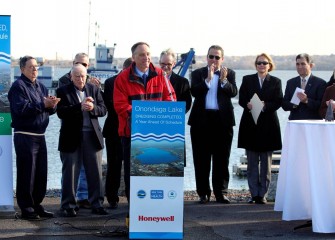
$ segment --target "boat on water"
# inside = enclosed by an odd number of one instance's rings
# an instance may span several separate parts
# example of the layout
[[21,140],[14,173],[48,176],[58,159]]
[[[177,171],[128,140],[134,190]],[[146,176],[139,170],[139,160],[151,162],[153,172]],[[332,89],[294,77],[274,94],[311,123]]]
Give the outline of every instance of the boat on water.
[[[235,164],[233,166],[233,173],[238,176],[247,176],[247,162],[248,164],[246,153],[244,153],[240,158],[240,163],[239,165]],[[280,162],[281,156],[281,151],[274,151],[272,155],[272,159],[271,172],[274,173],[279,173]]]
[[93,66],[88,68],[88,74],[101,80],[102,85],[104,85],[105,80],[111,77],[112,77],[120,72],[120,69],[115,65],[113,65],[115,47],[116,45],[115,43],[113,47],[108,47],[104,45],[100,44],[96,46],[95,47],[95,59],[93,60],[93,64],[89,65]]

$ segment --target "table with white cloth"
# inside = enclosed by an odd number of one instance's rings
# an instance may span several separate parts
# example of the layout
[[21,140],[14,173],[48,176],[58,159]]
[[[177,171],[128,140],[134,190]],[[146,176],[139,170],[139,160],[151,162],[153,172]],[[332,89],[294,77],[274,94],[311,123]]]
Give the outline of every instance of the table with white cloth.
[[282,219],[287,221],[294,220],[312,220],[312,224],[313,232],[327,233],[331,233],[335,232],[335,122],[327,122],[323,120],[295,120],[293,121],[288,121],[285,131],[279,172],[274,210],[277,211],[282,211]]

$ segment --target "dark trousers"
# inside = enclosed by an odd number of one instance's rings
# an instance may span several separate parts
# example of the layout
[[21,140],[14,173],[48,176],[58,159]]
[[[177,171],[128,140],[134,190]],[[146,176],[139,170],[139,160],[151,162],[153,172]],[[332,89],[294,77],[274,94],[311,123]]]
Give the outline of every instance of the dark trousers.
[[209,178],[212,164],[212,183],[214,195],[219,197],[228,192],[229,176],[229,160],[233,136],[233,126],[226,127],[220,122],[219,113],[217,112],[210,112],[207,117],[208,121],[206,125],[201,127],[195,126],[191,126],[190,130],[191,136],[192,148],[197,192],[199,196],[210,195],[211,191]]
[[129,137],[123,137],[121,138],[123,151],[124,169],[124,174],[125,188],[126,196],[129,203],[130,201],[130,164],[131,138]]
[[31,212],[40,207],[40,205],[45,197],[47,184],[47,150],[44,136],[37,136],[15,133],[14,136],[14,143],[16,155],[17,178],[16,193],[17,203],[22,212]]
[[258,197],[266,197],[269,187],[271,180],[271,175],[272,155],[272,151],[264,152],[258,152],[246,150],[248,162],[247,169],[247,174],[249,189],[252,197],[260,196]]
[[111,136],[113,137],[109,137],[105,138],[106,149],[107,157],[107,171],[105,187],[105,194],[108,202],[119,202],[119,197],[118,195],[120,186],[121,176],[121,171],[123,158],[122,153],[123,155],[121,140],[122,139],[118,136]]
[[93,208],[98,208],[103,206],[104,196],[102,186],[102,168],[101,164],[102,160],[102,150],[97,149],[96,145],[93,139],[96,137],[94,131],[83,131],[82,133],[83,137],[82,138],[81,143],[74,152],[60,152],[61,156],[62,164],[62,186],[61,207],[62,209],[75,208],[76,206],[76,200],[75,196],[78,183],[79,174],[82,164],[84,165],[87,180],[88,190],[88,199],[90,203]]

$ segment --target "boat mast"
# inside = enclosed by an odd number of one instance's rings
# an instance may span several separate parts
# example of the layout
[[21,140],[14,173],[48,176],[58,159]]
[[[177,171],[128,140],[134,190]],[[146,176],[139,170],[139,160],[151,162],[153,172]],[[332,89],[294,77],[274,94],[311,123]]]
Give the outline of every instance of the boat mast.
[[87,53],[89,57],[90,42],[90,25],[91,11],[91,1],[89,1],[89,17],[88,21],[89,19],[88,26],[88,48]]

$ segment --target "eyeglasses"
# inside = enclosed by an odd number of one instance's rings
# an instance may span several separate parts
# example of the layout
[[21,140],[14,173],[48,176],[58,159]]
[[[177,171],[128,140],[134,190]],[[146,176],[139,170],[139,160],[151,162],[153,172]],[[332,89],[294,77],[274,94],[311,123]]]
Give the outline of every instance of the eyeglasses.
[[210,59],[214,59],[215,57],[215,60],[220,60],[221,57],[220,56],[208,55],[209,60]]
[[270,62],[263,61],[259,61],[255,63],[258,65],[268,65],[269,63]]
[[31,70],[36,70],[34,69],[38,70],[39,68],[39,66],[33,66],[35,65],[31,66],[27,66],[27,68],[29,68]]
[[84,66],[85,68],[89,65],[87,63],[75,62],[75,64],[80,64]]
[[170,63],[161,63],[159,64],[163,67],[168,66],[166,67],[171,67],[173,65]]

